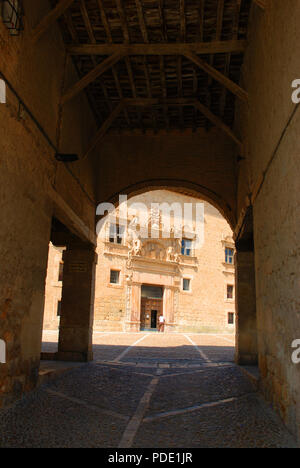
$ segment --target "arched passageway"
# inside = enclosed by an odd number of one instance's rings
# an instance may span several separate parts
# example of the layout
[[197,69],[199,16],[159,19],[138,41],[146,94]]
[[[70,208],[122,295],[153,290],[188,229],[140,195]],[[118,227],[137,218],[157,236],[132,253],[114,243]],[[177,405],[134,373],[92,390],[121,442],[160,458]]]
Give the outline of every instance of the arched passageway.
[[[65,318],[59,356],[84,360],[91,359],[91,311],[95,242],[95,209],[100,202],[115,201],[119,193],[138,193],[149,186],[181,189],[201,196],[218,208],[231,225],[236,245],[237,311],[237,363],[259,363],[261,392],[274,406],[291,432],[299,439],[300,416],[299,365],[296,346],[300,336],[299,317],[299,114],[298,89],[299,57],[295,51],[299,42],[300,4],[294,1],[276,2],[265,0],[204,0],[200,12],[195,2],[169,1],[160,6],[154,2],[124,0],[113,7],[106,2],[61,0],[24,2],[24,11],[18,8],[16,25],[0,17],[0,184],[1,190],[0,261],[0,339],[5,345],[5,363],[0,362],[0,408],[9,405],[37,386],[48,246],[51,236],[53,218],[59,220],[72,235],[56,244],[66,246]],[[69,303],[77,313],[72,315]]]

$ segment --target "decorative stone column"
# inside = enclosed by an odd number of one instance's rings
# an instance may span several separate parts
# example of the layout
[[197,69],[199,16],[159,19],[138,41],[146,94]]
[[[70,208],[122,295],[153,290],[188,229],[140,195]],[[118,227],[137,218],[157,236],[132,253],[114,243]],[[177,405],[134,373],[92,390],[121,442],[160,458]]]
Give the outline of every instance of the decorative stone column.
[[163,311],[165,319],[165,332],[169,333],[170,332],[174,331],[174,287],[165,286],[164,290],[163,305]]
[[93,356],[92,351],[92,331],[93,319],[94,297],[95,268],[97,256],[92,245],[76,242],[67,246],[67,250],[63,254],[64,267],[63,274],[63,282],[60,326],[57,359],[65,361],[79,361],[83,362],[92,360]]
[[130,317],[129,321],[126,322],[126,331],[132,332],[136,332],[140,331],[140,326],[141,320],[140,322],[141,306],[141,284],[137,284],[132,283],[130,289],[131,293],[131,297],[129,303],[131,308],[130,313]]
[[257,365],[258,361],[257,336],[256,309],[255,269],[254,262],[254,250],[242,250],[236,251],[235,259],[236,303],[236,362],[241,365]]

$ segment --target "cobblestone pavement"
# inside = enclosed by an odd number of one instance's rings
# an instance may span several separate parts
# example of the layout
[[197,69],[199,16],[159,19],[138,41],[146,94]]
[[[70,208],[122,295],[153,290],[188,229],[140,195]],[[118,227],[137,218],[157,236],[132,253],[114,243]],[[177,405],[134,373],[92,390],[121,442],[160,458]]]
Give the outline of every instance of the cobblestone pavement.
[[[122,333],[95,333],[94,338],[94,361],[71,370],[37,389],[10,408],[0,411],[0,447],[102,447],[119,448],[134,447],[167,448],[220,447],[291,447],[295,446],[292,438],[275,414],[255,391],[250,382],[233,362],[234,350],[234,337],[227,335],[174,334],[168,335],[153,333],[128,334]],[[55,350],[56,333],[50,332],[44,335],[44,350]]]

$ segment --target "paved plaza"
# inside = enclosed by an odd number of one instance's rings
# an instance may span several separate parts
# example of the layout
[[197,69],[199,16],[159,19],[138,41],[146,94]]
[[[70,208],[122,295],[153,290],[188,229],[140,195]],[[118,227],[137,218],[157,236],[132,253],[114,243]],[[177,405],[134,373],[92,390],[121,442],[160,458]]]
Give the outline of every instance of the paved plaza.
[[[10,408],[0,411],[0,447],[56,447],[163,448],[228,447],[294,447],[294,441],[275,414],[262,399],[253,385],[234,362],[234,336],[228,335],[174,334],[142,333],[136,334],[114,333],[95,333],[94,338],[94,362],[75,367],[43,385]],[[45,332],[43,339],[43,350],[49,352],[56,351],[56,332]]]

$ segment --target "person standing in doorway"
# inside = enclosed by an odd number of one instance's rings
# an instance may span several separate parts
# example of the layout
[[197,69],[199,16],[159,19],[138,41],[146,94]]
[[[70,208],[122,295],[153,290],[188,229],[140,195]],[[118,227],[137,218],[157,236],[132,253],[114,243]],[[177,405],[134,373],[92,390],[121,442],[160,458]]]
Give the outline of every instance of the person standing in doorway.
[[164,332],[165,323],[165,319],[163,315],[160,315],[159,320],[159,332]]

